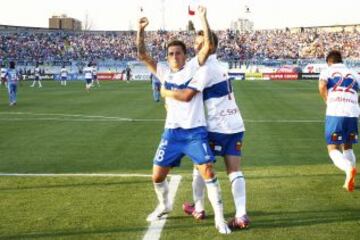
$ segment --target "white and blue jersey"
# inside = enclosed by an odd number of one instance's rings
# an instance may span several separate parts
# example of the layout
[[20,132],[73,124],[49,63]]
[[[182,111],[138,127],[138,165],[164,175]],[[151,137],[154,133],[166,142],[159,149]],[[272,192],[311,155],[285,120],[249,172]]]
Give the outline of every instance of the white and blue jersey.
[[40,80],[40,68],[38,67],[37,66],[34,70],[35,80]]
[[7,70],[6,68],[1,68],[1,79],[5,79],[5,77]]
[[16,99],[17,87],[18,80],[19,80],[17,71],[14,69],[10,69],[6,71],[5,77],[8,82],[8,88],[9,100],[10,104],[12,104],[16,103]]
[[[190,102],[184,102],[171,98],[166,98],[165,100],[167,107],[167,113],[165,125],[165,128],[174,129],[178,128],[189,129],[199,127],[206,127],[206,122],[203,103],[202,95],[201,93],[195,95]],[[197,58],[193,58],[192,60],[186,63],[184,67],[180,70],[176,72],[172,72],[167,65],[158,64],[157,71],[157,76],[162,83],[166,89],[171,90],[183,89],[187,88],[189,84],[199,67]]]
[[5,76],[9,84],[14,84],[16,85],[18,83],[19,79],[17,71],[14,69],[10,69],[6,72]]
[[[195,95],[191,101],[187,102],[183,102],[170,98],[165,99],[167,107],[167,113],[164,132],[154,159],[154,164],[163,167],[170,167],[179,166],[181,158],[185,155],[189,156],[194,163],[198,165],[213,162],[214,158],[207,140],[206,123],[202,95],[201,93]],[[199,67],[197,58],[193,58],[191,61],[187,62],[183,68],[176,72],[172,72],[169,66],[158,64],[157,69],[157,76],[166,89],[174,90],[179,89],[183,89],[187,87]]]
[[65,68],[62,68],[60,71],[61,79],[63,80],[67,80],[68,72],[69,71]]
[[92,70],[92,74],[93,80],[97,80],[97,71],[96,67],[93,67]]
[[92,76],[93,68],[91,67],[85,67],[83,71],[85,79],[87,84],[91,84],[92,82]]
[[206,108],[207,129],[209,133],[209,139],[210,145],[216,155],[230,155],[241,156],[241,150],[242,140],[245,130],[244,123],[239,109],[236,103],[229,77],[226,70],[221,65],[216,58],[216,54],[209,56],[209,57],[205,65],[199,69],[193,79],[189,84],[188,87],[198,91],[203,91],[203,98]]
[[358,117],[360,113],[358,98],[358,93],[360,85],[360,77],[356,72],[348,68],[343,64],[334,64],[320,73],[320,80],[327,82],[327,107],[326,112],[325,135],[326,140],[328,144],[341,144],[346,143],[350,144],[358,142]]

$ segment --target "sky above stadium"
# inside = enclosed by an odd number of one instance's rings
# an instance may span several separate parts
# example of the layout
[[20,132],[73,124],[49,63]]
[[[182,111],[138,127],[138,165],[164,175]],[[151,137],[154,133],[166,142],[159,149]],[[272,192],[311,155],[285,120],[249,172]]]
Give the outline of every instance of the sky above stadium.
[[[142,15],[147,15],[150,20],[149,29],[160,29],[163,23],[161,2],[164,1],[164,15],[166,29],[176,30],[184,29],[190,17],[187,9],[191,1],[199,1],[207,6],[209,21],[213,29],[228,29],[231,21],[245,17],[251,19],[255,25],[255,29],[267,29],[291,27],[345,24],[360,24],[360,0],[343,0],[339,2],[320,0],[303,0],[299,1],[283,0],[164,0],[102,0],[96,1],[90,0],[0,0],[0,24],[9,25],[48,27],[48,18],[53,15],[67,14],[84,22],[87,15],[93,30],[123,30],[136,29],[137,19]],[[245,13],[246,6],[250,9],[250,13]],[[140,14],[140,7],[144,9]],[[199,24],[195,21],[195,27]]]

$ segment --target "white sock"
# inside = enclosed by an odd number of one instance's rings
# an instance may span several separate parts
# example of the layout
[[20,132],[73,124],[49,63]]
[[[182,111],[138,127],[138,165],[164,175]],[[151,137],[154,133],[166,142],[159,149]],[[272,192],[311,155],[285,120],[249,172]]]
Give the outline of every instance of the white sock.
[[239,172],[234,172],[230,174],[229,175],[229,179],[231,183],[232,192],[235,206],[236,210],[236,214],[235,217],[241,217],[246,214],[246,190],[245,181],[242,171],[237,171]]
[[157,197],[159,201],[160,206],[164,209],[165,209],[171,206],[169,206],[169,201],[168,197],[169,189],[167,180],[165,179],[163,182],[159,183],[154,183],[154,187]]
[[330,151],[329,155],[331,159],[335,165],[337,167],[341,170],[347,173],[348,172],[349,172],[352,167],[350,160],[347,159],[343,157],[343,154],[338,150],[334,150]]
[[344,150],[343,153],[343,157],[349,160],[350,160],[352,167],[356,167],[356,159],[353,149],[347,149],[349,150]]
[[192,184],[193,194],[193,198],[195,206],[195,211],[200,212],[204,210],[205,188],[205,182],[202,177],[198,170],[194,168],[193,173],[193,180]]
[[213,177],[215,178],[209,180],[205,180],[206,185],[208,194],[208,197],[213,208],[215,217],[215,222],[223,222],[225,221],[223,211],[223,204],[221,194],[221,190],[220,185],[216,177]]
[[42,85],[40,81],[38,81],[39,87],[42,87]]

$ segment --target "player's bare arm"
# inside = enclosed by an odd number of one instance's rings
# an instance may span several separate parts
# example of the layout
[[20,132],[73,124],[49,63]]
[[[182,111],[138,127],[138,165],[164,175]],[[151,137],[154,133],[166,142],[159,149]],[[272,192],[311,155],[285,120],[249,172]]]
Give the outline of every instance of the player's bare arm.
[[203,30],[204,34],[204,39],[203,46],[199,52],[198,55],[198,61],[201,66],[204,65],[213,48],[214,48],[214,43],[213,38],[211,34],[211,30],[207,19],[207,11],[205,7],[203,6],[199,6],[198,9],[198,14],[201,20]]
[[145,37],[145,29],[148,25],[149,23],[148,18],[144,17],[140,19],[139,18],[138,27],[137,38],[136,40],[138,55],[139,60],[142,61],[153,74],[156,75],[157,71],[157,64],[155,60],[150,56],[146,50],[144,39]]
[[161,87],[161,95],[163,98],[170,97],[168,98],[173,98],[180,101],[187,102],[191,101],[191,99],[199,92],[195,90],[188,88],[180,90],[168,90],[163,87]]
[[327,86],[327,81],[323,80],[320,80],[319,83],[319,91],[320,95],[323,99],[326,104],[327,101],[327,97],[328,93]]

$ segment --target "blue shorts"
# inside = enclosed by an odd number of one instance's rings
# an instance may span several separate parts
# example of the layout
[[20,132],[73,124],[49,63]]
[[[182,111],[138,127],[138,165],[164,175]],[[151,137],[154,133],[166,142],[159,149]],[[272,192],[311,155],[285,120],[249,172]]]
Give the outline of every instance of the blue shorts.
[[192,160],[194,164],[199,165],[210,163],[214,162],[215,158],[213,155],[207,140],[207,132],[205,127],[197,127],[199,128],[187,129],[183,129],[179,128],[175,129],[165,129],[160,143],[157,150],[153,161],[154,165],[157,165],[163,167],[175,167],[180,166],[181,159],[186,155]]
[[354,117],[342,117],[326,116],[325,127],[325,137],[327,144],[334,144],[338,145],[343,144],[351,144],[358,143],[358,118]]
[[92,83],[92,79],[86,79],[86,84],[91,84]]
[[214,155],[219,156],[223,156],[227,155],[234,156],[241,156],[242,138],[243,140],[244,132],[242,132],[231,134],[225,134],[212,132],[208,132],[208,137],[209,143]]
[[35,81],[39,81],[40,80],[40,76],[35,76]]
[[67,77],[62,76],[61,79],[62,80],[67,80]]

